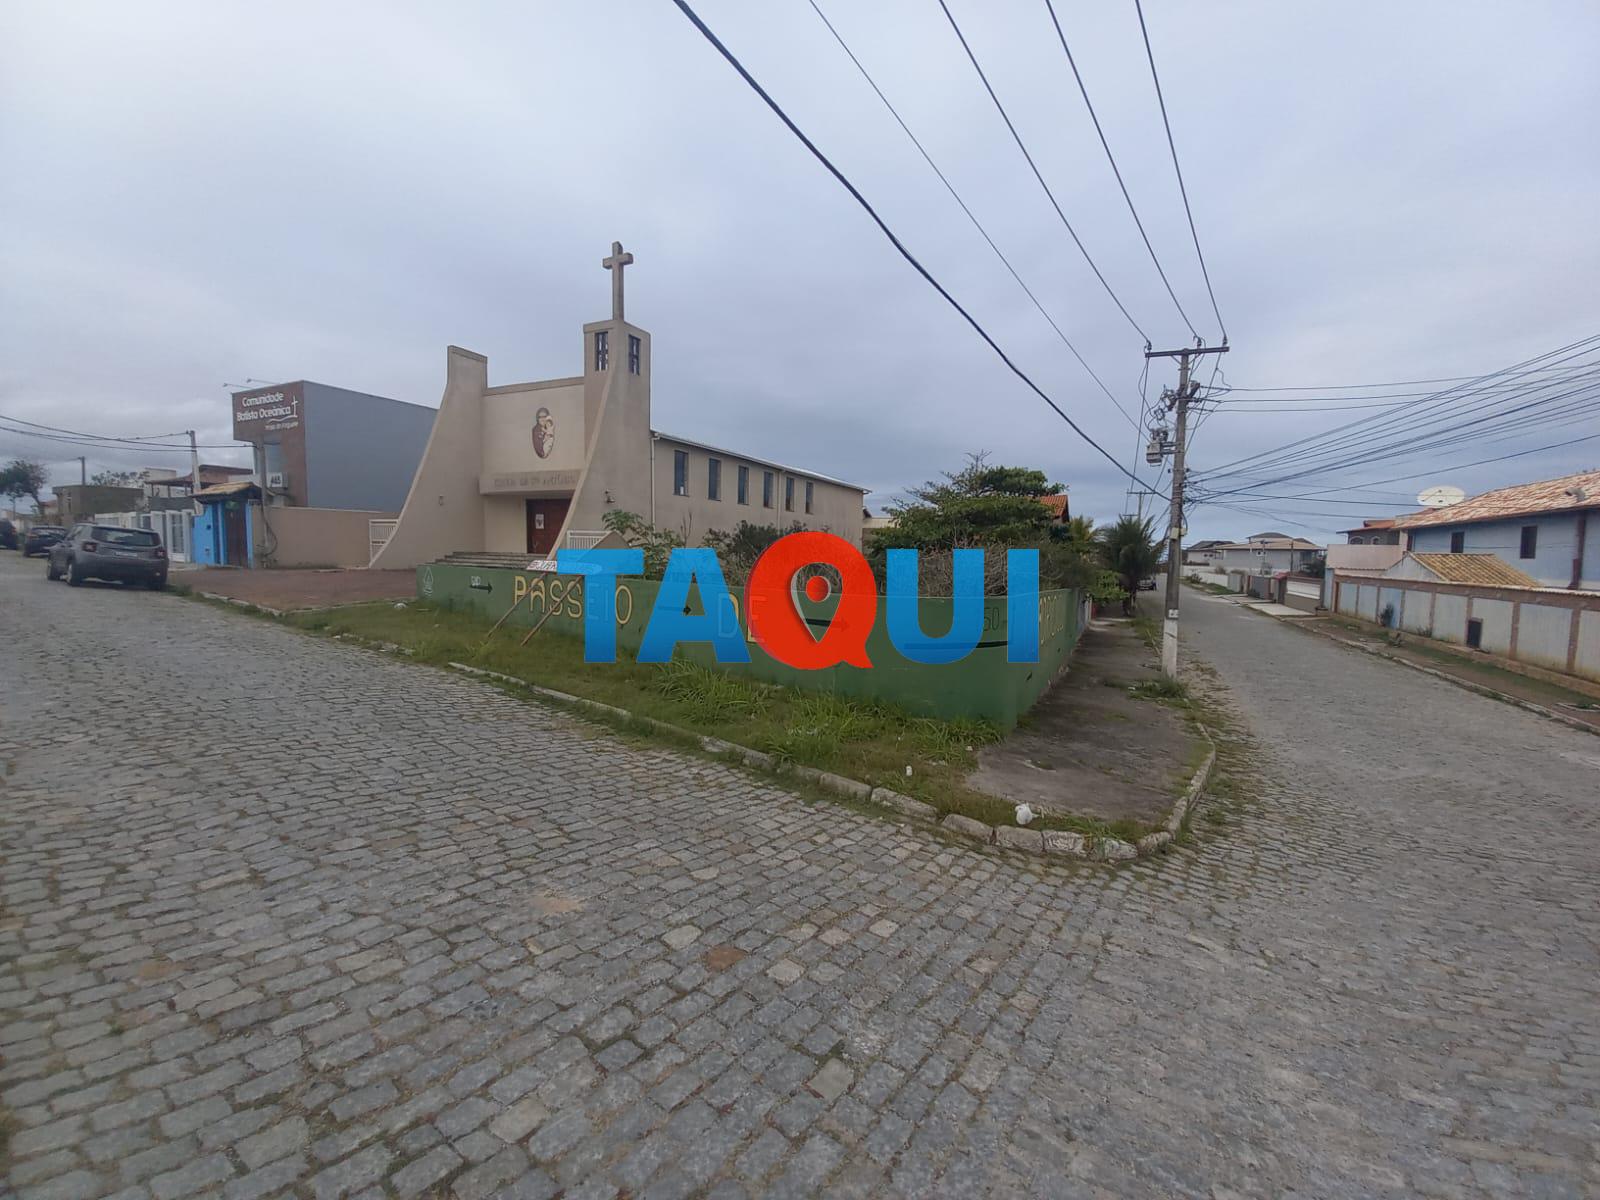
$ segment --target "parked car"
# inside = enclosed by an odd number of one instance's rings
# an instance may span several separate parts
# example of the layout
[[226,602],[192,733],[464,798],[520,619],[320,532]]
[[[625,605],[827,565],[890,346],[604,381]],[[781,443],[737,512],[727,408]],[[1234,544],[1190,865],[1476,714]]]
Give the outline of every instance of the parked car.
[[1144,591],[1155,591],[1157,587],[1156,577],[1152,576],[1141,580],[1139,584],[1139,590]]
[[18,537],[15,525],[8,519],[0,518],[0,548],[16,551],[19,547]]
[[158,534],[150,530],[86,524],[76,526],[50,549],[47,577],[53,580],[65,578],[70,585],[79,586],[88,578],[136,583],[158,590],[166,586],[169,565],[166,551]]
[[27,532],[23,545],[23,553],[25,557],[46,553],[66,535],[67,531],[64,527],[49,525],[34,525]]

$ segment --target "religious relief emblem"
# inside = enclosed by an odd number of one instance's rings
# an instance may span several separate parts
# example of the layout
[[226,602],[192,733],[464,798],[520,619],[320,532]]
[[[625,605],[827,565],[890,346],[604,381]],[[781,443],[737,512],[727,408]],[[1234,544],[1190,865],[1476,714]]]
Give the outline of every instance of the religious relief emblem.
[[548,458],[555,448],[554,425],[553,417],[548,408],[540,407],[536,415],[536,423],[532,430],[532,440],[536,454],[541,458]]

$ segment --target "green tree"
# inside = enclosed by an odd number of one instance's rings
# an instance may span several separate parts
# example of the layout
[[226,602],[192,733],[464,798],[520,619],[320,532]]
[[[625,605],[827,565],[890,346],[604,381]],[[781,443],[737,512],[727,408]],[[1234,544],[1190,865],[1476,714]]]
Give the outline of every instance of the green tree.
[[910,490],[910,499],[890,505],[896,525],[881,532],[879,543],[882,548],[948,549],[982,545],[1030,545],[1050,537],[1050,515],[1038,499],[1063,490],[1041,471],[1020,467],[990,466],[984,453],[971,454],[967,467]]
[[1093,519],[1083,516],[1071,517],[1065,528],[1064,537],[1068,543],[1084,551],[1092,550],[1096,544],[1096,532]]
[[805,528],[798,522],[794,522],[786,529],[773,525],[754,524],[742,519],[733,531],[711,530],[704,535],[704,544],[716,551],[726,581],[731,585],[745,582],[755,563],[770,546],[782,537]]
[[44,465],[35,461],[16,458],[0,469],[0,492],[14,501],[23,496],[30,496],[39,512],[43,509],[41,494],[48,481]]
[[1132,514],[1123,514],[1115,523],[1100,528],[1098,538],[1101,556],[1107,569],[1114,572],[1124,592],[1123,605],[1124,612],[1131,615],[1140,582],[1155,572],[1162,551],[1152,531],[1153,517],[1143,520]]
[[1088,587],[1097,568],[1089,552],[1056,535],[1050,512],[1039,500],[1064,490],[1042,471],[1023,467],[990,465],[984,453],[971,455],[965,468],[911,490],[909,499],[889,506],[896,523],[870,537],[866,554],[881,582],[885,575],[887,550],[911,547],[923,552],[921,579],[924,593],[937,594],[947,591],[951,575],[950,551],[975,547],[986,550],[986,591],[995,595],[1005,588],[1005,548],[1038,548],[1041,587]]
[[139,473],[135,471],[102,470],[91,476],[90,481],[93,485],[126,487],[138,485],[140,480]]
[[628,511],[612,509],[604,514],[601,521],[607,530],[620,536],[629,546],[642,549],[644,554],[644,573],[646,578],[659,579],[663,576],[671,551],[686,544],[681,536],[656,527],[637,514]]

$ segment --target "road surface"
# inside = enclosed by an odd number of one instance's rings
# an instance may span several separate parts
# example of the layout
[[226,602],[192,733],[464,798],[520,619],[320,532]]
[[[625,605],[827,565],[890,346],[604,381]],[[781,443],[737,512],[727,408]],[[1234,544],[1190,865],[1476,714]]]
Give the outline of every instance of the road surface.
[[799,799],[733,769],[631,742],[460,678],[168,596],[45,583],[42,565],[0,554],[0,957],[0,1100],[11,1109],[7,1176],[19,1196],[569,1196],[1580,1196],[1600,1189],[1600,960],[1597,956],[1600,740],[1190,593],[1185,628],[1231,689],[1256,741],[1262,796],[1224,830],[1150,864],[1055,866],[949,845],[918,829]]

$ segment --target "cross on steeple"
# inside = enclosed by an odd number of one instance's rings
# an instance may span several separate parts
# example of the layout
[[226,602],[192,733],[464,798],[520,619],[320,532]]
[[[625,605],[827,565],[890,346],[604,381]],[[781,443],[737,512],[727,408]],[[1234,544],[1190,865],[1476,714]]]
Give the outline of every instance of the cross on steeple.
[[624,293],[623,272],[625,267],[633,263],[634,257],[631,252],[624,252],[620,242],[613,241],[611,255],[602,261],[602,266],[612,272],[613,319],[619,321],[624,320]]

